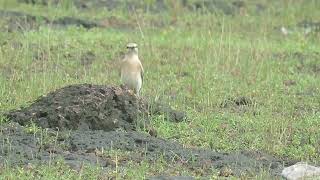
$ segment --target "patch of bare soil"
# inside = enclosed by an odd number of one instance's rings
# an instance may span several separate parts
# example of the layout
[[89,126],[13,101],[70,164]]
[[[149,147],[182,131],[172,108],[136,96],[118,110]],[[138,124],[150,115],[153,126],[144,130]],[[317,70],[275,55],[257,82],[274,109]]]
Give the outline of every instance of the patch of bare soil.
[[304,20],[302,21],[301,21],[296,25],[299,27],[306,29],[310,29],[310,31],[316,32],[320,32],[320,21]]
[[[235,15],[243,13],[248,7],[247,2],[240,0],[229,1],[219,0],[198,0],[192,1],[184,0],[173,2],[162,0],[156,0],[150,3],[138,0],[123,1],[113,0],[93,0],[89,1],[85,0],[73,0],[72,3],[77,8],[83,10],[87,9],[91,9],[104,8],[110,11],[117,9],[122,9],[128,11],[137,10],[141,10],[145,12],[160,13],[165,11],[169,11],[171,7],[179,6],[192,11],[200,11],[213,13],[217,13],[221,12],[227,15]],[[42,5],[48,5],[50,1],[46,0],[37,1],[33,0],[19,0],[20,3],[24,3]],[[257,13],[264,11],[266,7],[261,4],[256,4],[255,8]],[[51,0],[50,3],[52,5],[57,5],[62,2],[55,0]]]
[[275,175],[281,171],[282,166],[281,162],[270,156],[260,153],[250,152],[220,153],[203,149],[188,149],[175,142],[153,137],[145,134],[133,131],[129,132],[117,131],[111,131],[107,132],[102,130],[90,131],[77,130],[73,131],[55,131],[51,129],[35,133],[28,133],[25,127],[12,123],[1,126],[0,147],[0,162],[6,162],[10,165],[15,166],[23,166],[29,164],[37,165],[39,163],[44,163],[53,162],[59,158],[63,158],[66,164],[70,165],[71,168],[79,170],[83,163],[88,164],[95,165],[106,168],[111,168],[115,166],[111,158],[102,153],[112,150],[119,150],[132,153],[124,160],[119,161],[118,166],[126,165],[126,162],[131,161],[138,163],[144,160],[152,162],[163,156],[169,162],[183,164],[191,169],[195,169],[199,168],[204,170],[204,172],[209,172],[210,168],[215,168],[223,172],[227,167],[229,170],[229,175],[238,176],[245,174],[253,174],[258,172],[262,169],[269,171]]
[[135,23],[125,21],[118,18],[114,16],[106,17],[102,19],[96,20],[91,20],[74,17],[62,17],[55,19],[51,20],[44,16],[36,16],[28,14],[21,12],[10,11],[0,10],[1,24],[0,31],[14,32],[17,31],[24,31],[36,29],[43,25],[47,25],[53,27],[60,27],[75,26],[82,27],[87,29],[96,28],[105,28],[128,29],[134,29]]
[[71,26],[69,25],[79,26],[83,27],[87,29],[98,27],[105,27],[105,26],[97,22],[71,17],[62,17],[57,19],[51,20],[50,21],[47,17],[41,16],[36,16],[20,12],[10,11],[0,10],[0,17],[5,21],[5,25],[0,29],[3,31],[13,32],[16,31],[23,31],[33,29],[37,29],[42,25],[65,26]]
[[319,57],[319,53],[318,52],[310,53],[294,52],[282,52],[280,53],[276,53],[272,55],[272,58],[276,60],[283,61],[292,60],[296,60],[301,61],[299,62],[305,61],[309,59],[315,59]]
[[[80,10],[103,8],[107,9],[110,11],[116,9],[126,11],[133,11],[157,13],[161,13],[165,11],[172,11],[172,7],[178,6],[191,11],[200,11],[204,13],[208,12],[211,13],[223,13],[229,15],[244,15],[248,9],[250,9],[245,1],[237,0],[230,2],[222,0],[210,0],[204,1],[202,0],[192,1],[167,2],[163,0],[157,0],[152,3],[148,3],[138,0],[127,1],[107,0],[94,0],[90,1],[84,0],[74,0],[69,2],[70,6],[74,6]],[[48,25],[58,27],[65,27],[70,25],[83,27],[87,29],[96,28],[103,28],[130,29],[134,29],[136,26],[135,21],[120,19],[114,16],[107,17],[96,20],[85,19],[74,17],[62,17],[52,20],[44,16],[36,16],[20,12],[1,10],[0,15],[2,22],[0,30],[12,32],[17,31],[24,31],[32,29],[37,29],[42,25]],[[47,0],[20,0],[17,2],[38,5],[63,6],[69,5],[63,3],[62,1],[54,0],[49,1]],[[153,26],[159,28],[169,25],[160,19],[154,19],[149,22]],[[262,11],[264,6],[257,4],[257,12]],[[173,22],[169,24],[174,24],[174,20]]]
[[286,61],[296,61],[298,62],[296,66],[296,71],[300,73],[305,73],[319,75],[320,73],[320,53],[316,52],[308,53],[297,52],[289,53],[284,52],[286,53],[277,53],[273,55],[273,57],[275,60]]
[[41,21],[47,21],[47,19],[42,19],[40,16],[37,20],[37,17],[19,12],[9,11],[0,10],[0,16],[4,22],[4,23],[0,29],[2,30],[0,31],[6,31],[11,32],[19,30],[26,30],[35,29],[39,28],[39,25]]
[[[63,158],[65,162],[75,169],[79,169],[83,163],[109,168],[116,166],[105,152],[112,150],[119,150],[132,153],[118,164],[125,166],[129,160],[138,163],[143,160],[156,161],[161,155],[169,162],[182,164],[191,169],[200,168],[207,172],[212,168],[220,170],[222,176],[240,176],[244,174],[254,174],[263,169],[277,176],[282,168],[282,162],[261,152],[247,152],[221,153],[206,149],[186,148],[176,142],[154,137],[136,130],[140,117],[146,117],[142,124],[148,124],[148,116],[163,114],[170,120],[176,122],[183,121],[186,117],[185,113],[174,110],[167,106],[157,103],[151,104],[135,96],[125,88],[97,85],[84,84],[68,86],[50,93],[45,96],[41,97],[28,107],[12,111],[5,114],[12,122],[0,125],[0,162],[5,162],[9,165],[16,166],[23,166],[29,163],[34,164],[53,162],[59,158]],[[32,122],[46,129],[38,130],[32,127]],[[245,99],[239,102],[244,103]]]

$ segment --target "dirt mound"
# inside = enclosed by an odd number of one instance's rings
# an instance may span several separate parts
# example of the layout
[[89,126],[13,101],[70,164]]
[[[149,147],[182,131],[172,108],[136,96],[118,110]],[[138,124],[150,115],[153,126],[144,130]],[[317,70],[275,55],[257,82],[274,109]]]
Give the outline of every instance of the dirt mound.
[[[108,132],[99,130],[93,131],[83,131],[79,130],[71,131],[55,131],[50,129],[44,130],[36,130],[23,127],[16,123],[0,125],[0,162],[7,162],[7,165],[22,166],[26,165],[30,163],[34,165],[41,163],[55,162],[58,158],[63,158],[65,163],[76,169],[80,169],[83,163],[104,167],[107,171],[118,166],[124,166],[131,161],[138,163],[145,160],[153,162],[163,156],[169,163],[177,164],[182,164],[188,168],[192,169],[197,168],[203,169],[203,172],[209,172],[212,167],[224,172],[227,168],[230,175],[239,176],[246,174],[253,174],[262,170],[267,171],[276,175],[281,171],[282,167],[281,163],[272,157],[258,152],[249,152],[221,153],[203,149],[188,149],[175,142],[157,138],[141,133],[133,131],[129,132],[113,131]],[[129,152],[128,156],[118,154],[120,160],[115,164],[110,155],[111,150],[119,150],[122,152]]]
[[[141,132],[134,131],[141,117],[146,118],[152,115],[163,114],[170,120],[177,122],[186,119],[185,113],[173,110],[169,107],[158,103],[148,103],[132,94],[132,92],[124,88],[109,86],[85,84],[71,85],[57,90],[39,98],[28,107],[6,113],[7,117],[14,121],[0,126],[0,162],[6,162],[10,165],[23,166],[29,164],[50,163],[62,158],[64,162],[74,169],[80,169],[83,163],[99,166],[109,170],[118,166],[126,166],[129,161],[139,163],[146,160],[152,163],[161,157],[172,163],[177,163],[191,169],[199,168],[208,173],[212,167],[221,171],[221,176],[240,176],[244,174],[253,174],[263,169],[276,175],[281,171],[282,163],[272,157],[259,152],[248,152],[224,153],[215,152],[211,150],[186,148],[175,142],[151,136]],[[126,153],[116,166],[109,152],[113,150],[119,150]],[[32,122],[46,129],[40,129],[29,124]],[[148,124],[146,119],[143,123]]]
[[112,131],[121,128],[125,130],[134,130],[136,126],[143,117],[144,121],[141,124],[148,124],[147,119],[149,116],[159,114],[164,114],[170,119],[174,121],[181,121],[187,118],[186,117],[185,113],[173,110],[169,107],[159,104],[147,104],[144,100],[133,95],[131,91],[119,87],[85,84],[78,85],[71,85],[57,90],[37,99],[34,103],[27,107],[9,112],[4,115],[11,120],[17,122],[22,125],[27,125],[32,122],[43,128],[57,128],[61,130],[71,129]]
[[[190,169],[199,168],[208,173],[213,168],[220,170],[221,176],[240,176],[244,174],[253,174],[258,172],[262,169],[275,175],[281,172],[282,163],[272,157],[259,152],[248,152],[222,153],[204,149],[186,148],[182,145],[172,141],[154,137],[145,133],[134,131],[139,123],[148,124],[147,117],[158,114],[163,114],[170,120],[177,122],[186,119],[185,113],[173,110],[169,107],[158,103],[148,103],[132,94],[132,92],[124,88],[109,86],[85,84],[71,85],[57,90],[39,98],[28,107],[6,113],[6,116],[15,122],[0,125],[0,162],[5,162],[11,166],[23,166],[28,164],[51,163],[62,158],[64,162],[74,169],[80,170],[83,163],[100,166],[108,170],[121,166],[126,166],[128,162],[139,163],[146,160],[150,162],[154,162],[161,157],[173,164],[177,163]],[[125,153],[116,166],[110,154],[114,149]],[[32,122],[46,129],[41,129],[31,124]],[[145,121],[139,121],[141,116]]]

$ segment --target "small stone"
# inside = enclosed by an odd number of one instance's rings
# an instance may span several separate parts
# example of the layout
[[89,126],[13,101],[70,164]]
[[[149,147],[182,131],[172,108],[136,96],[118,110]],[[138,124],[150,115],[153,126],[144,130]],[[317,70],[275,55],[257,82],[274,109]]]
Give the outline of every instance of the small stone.
[[320,178],[320,167],[317,167],[306,164],[308,163],[300,162],[299,162],[294,165],[284,168],[281,174],[283,177],[289,180],[297,180],[311,178]]

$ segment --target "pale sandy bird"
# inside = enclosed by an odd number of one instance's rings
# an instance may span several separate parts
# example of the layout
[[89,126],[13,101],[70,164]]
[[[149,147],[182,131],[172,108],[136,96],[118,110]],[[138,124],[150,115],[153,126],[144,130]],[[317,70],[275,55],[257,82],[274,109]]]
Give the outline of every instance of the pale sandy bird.
[[144,70],[138,56],[138,48],[136,43],[129,43],[128,45],[127,43],[127,48],[128,52],[126,53],[124,58],[121,62],[120,66],[121,68],[121,79],[122,83],[128,87],[129,89],[133,90],[135,94],[139,96],[143,81],[143,76]]

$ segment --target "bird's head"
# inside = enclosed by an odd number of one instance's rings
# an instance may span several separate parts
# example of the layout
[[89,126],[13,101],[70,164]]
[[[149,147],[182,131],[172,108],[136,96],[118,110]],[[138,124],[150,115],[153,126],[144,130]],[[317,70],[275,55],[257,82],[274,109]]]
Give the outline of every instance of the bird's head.
[[138,54],[138,45],[135,43],[128,43],[126,47],[127,47],[128,51],[128,53],[131,53]]

